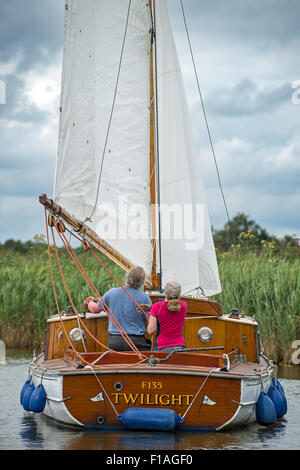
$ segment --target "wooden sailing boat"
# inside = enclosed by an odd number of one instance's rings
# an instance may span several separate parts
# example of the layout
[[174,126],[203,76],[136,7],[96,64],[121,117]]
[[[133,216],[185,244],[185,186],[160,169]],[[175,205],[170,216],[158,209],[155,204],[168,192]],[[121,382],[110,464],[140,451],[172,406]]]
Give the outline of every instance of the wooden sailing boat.
[[[70,251],[64,232],[66,228],[77,235],[88,250],[92,244],[126,271],[135,265],[143,266],[150,275],[146,285],[153,302],[164,300],[161,288],[167,278],[176,277],[181,284],[188,307],[184,330],[186,350],[174,353],[151,351],[118,353],[107,349],[107,330],[109,311],[94,316],[78,312],[75,305],[71,315],[63,315],[57,303],[58,314],[48,319],[43,353],[32,361],[29,374],[32,378],[25,383],[21,401],[25,409],[36,411],[65,424],[102,429],[118,428],[153,429],[223,429],[256,421],[257,400],[269,389],[276,368],[264,355],[260,346],[257,323],[253,319],[238,314],[224,315],[220,304],[207,298],[221,290],[209,219],[197,162],[179,65],[168,16],[166,1],[122,0],[65,0],[65,34],[59,144],[53,200],[44,195],[40,196],[52,234],[55,230]],[[188,236],[166,236],[168,218],[162,209],[188,208],[190,216],[195,221],[197,207],[201,209],[201,229]]]

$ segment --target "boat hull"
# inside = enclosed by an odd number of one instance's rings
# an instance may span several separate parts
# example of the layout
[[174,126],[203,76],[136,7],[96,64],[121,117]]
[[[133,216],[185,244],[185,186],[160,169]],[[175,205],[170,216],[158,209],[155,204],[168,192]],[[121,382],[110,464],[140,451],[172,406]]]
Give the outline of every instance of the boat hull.
[[229,372],[211,371],[177,371],[170,369],[156,371],[155,367],[136,369],[125,368],[98,371],[81,369],[77,371],[67,372],[54,371],[46,372],[38,367],[34,367],[31,372],[35,386],[42,382],[47,393],[47,402],[43,413],[48,417],[65,424],[97,429],[122,429],[126,427],[120,418],[124,412],[130,408],[161,410],[173,410],[181,418],[175,429],[192,430],[220,430],[249,424],[256,421],[255,406],[263,386],[267,390],[270,383],[269,373],[259,377],[251,375],[247,376],[240,376]]

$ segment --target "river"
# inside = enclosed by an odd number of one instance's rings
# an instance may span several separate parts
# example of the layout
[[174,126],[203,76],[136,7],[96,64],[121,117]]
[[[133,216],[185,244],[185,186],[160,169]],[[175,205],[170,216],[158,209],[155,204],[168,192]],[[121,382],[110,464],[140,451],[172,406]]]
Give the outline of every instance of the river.
[[288,404],[288,413],[273,426],[265,427],[255,424],[243,429],[218,433],[212,432],[175,432],[165,433],[116,431],[112,432],[76,430],[60,426],[48,420],[41,415],[24,411],[19,402],[19,397],[21,388],[28,375],[28,366],[31,358],[23,354],[9,353],[6,358],[6,364],[0,364],[0,450],[117,450],[128,451],[149,450],[156,451],[219,450],[300,450],[300,366],[279,367],[279,376],[286,393]]

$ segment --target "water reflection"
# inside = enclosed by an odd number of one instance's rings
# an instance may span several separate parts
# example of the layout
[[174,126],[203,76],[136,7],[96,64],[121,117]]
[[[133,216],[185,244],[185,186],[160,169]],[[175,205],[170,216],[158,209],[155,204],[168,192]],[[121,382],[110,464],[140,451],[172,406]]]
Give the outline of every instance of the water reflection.
[[25,414],[21,421],[21,427],[20,436],[26,448],[43,448],[44,436],[42,430],[37,423],[34,415],[30,413],[25,413]]
[[[248,427],[226,432],[170,432],[116,431],[99,431],[79,430],[58,425],[41,416],[24,416],[20,436],[27,448],[46,448],[51,449],[78,450],[151,450],[155,451],[170,450],[228,450],[278,448],[283,444],[286,438],[285,434],[288,421],[283,418],[274,425],[266,427],[255,424]],[[287,448],[284,444],[283,448]]]
[[242,442],[238,433],[192,432],[147,432],[139,431],[137,432],[125,430],[119,431],[101,431],[79,430],[71,429],[60,426],[44,418],[39,417],[35,417],[36,421],[33,425],[31,444],[29,432],[22,433],[22,438],[25,438],[26,444],[36,447],[40,441],[41,447],[45,439],[41,435],[51,428],[51,433],[47,439],[47,444],[48,448],[56,448],[57,439],[59,436],[60,444],[60,448],[67,450],[111,450],[115,449],[124,450],[146,450],[150,449],[155,451],[170,450],[228,449],[237,448],[242,448]]
[[296,380],[300,380],[300,366],[286,365],[280,365],[282,366],[278,366],[278,376],[279,380],[280,378]]

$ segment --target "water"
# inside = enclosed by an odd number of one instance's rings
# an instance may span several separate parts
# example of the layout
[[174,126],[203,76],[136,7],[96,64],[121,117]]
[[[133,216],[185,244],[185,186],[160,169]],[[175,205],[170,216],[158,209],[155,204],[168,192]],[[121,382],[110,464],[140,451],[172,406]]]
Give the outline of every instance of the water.
[[192,432],[160,433],[119,431],[111,432],[81,431],[59,426],[40,415],[25,412],[19,402],[19,397],[22,386],[28,375],[28,365],[31,359],[27,355],[7,354],[6,364],[0,364],[0,450],[146,450],[160,451],[197,450],[203,449],[214,450],[300,450],[300,366],[279,368],[279,378],[285,390],[288,402],[288,411],[285,417],[272,426],[266,428],[256,424],[244,429],[217,433]]

